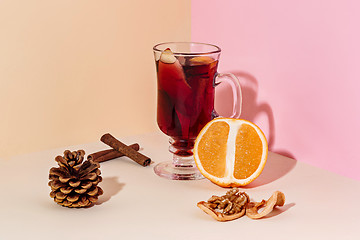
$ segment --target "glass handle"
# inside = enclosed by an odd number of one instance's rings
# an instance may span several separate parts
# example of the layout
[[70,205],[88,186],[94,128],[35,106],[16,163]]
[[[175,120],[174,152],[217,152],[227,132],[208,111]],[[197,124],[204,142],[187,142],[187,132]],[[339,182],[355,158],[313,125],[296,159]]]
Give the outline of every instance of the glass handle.
[[240,83],[238,79],[234,74],[230,73],[218,73],[215,77],[215,87],[219,85],[220,83],[224,82],[228,83],[231,87],[233,96],[233,110],[232,115],[228,117],[230,118],[239,118],[241,114],[242,104],[242,93]]

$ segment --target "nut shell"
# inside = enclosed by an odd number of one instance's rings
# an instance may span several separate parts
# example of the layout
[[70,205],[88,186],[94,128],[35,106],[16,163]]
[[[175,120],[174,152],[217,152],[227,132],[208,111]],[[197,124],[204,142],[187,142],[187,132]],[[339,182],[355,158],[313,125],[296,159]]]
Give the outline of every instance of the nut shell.
[[197,206],[216,220],[219,221],[228,221],[236,219],[242,217],[245,213],[246,205],[249,201],[249,196],[244,192],[240,192],[238,188],[234,188],[230,190],[223,196],[213,196],[207,201],[202,201],[197,203]]
[[[278,191],[277,191],[272,194],[272,195],[267,201],[263,200],[260,202],[251,202],[247,205],[246,210],[246,215],[251,218],[254,219],[258,219],[263,217],[270,213],[276,206],[283,206],[285,202],[285,196],[282,192]],[[262,208],[264,209],[260,212],[258,211]]]

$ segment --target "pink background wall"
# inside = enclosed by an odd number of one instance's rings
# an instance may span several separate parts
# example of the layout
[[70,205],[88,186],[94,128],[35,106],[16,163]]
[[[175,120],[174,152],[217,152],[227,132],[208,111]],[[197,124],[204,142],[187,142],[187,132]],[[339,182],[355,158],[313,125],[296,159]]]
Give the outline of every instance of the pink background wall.
[[[219,70],[232,72],[239,77],[243,86],[243,118],[253,121],[261,127],[267,135],[271,150],[343,175],[360,180],[360,158],[358,152],[360,148],[360,105],[360,45],[359,16],[360,5],[359,1],[314,1],[310,0],[298,1],[277,0],[273,1],[255,1],[235,0],[231,1],[201,0],[192,0],[192,41],[207,42],[219,45],[223,49]],[[217,95],[222,98],[215,104],[222,107],[222,113],[229,110],[224,106],[229,100],[224,94],[227,90],[223,87]]]

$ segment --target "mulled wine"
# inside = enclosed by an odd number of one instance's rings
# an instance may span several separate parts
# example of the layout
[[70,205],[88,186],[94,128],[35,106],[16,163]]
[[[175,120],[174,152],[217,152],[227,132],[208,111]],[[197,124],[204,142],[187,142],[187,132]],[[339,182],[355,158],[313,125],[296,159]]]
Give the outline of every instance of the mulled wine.
[[158,81],[158,98],[157,121],[158,125],[162,132],[174,139],[171,145],[175,147],[174,153],[183,156],[191,156],[194,141],[201,129],[213,118],[214,102],[214,78],[217,69],[218,61],[210,57],[199,56],[195,57],[184,57],[178,58],[173,55],[170,50],[166,50],[158,61],[156,61]]
[[215,89],[219,84],[224,82],[230,85],[233,91],[233,113],[229,118],[236,118],[240,116],[241,108],[241,90],[238,79],[232,74],[228,73],[217,73],[218,61],[221,52],[220,48],[212,44],[189,42],[170,42],[154,45],[153,50],[156,64],[158,97],[157,112],[157,123],[162,132],[170,137],[170,143],[169,150],[173,155],[172,161],[163,161],[154,166],[154,172],[158,175],[167,179],[188,180],[201,179],[204,178],[197,168],[193,156],[193,150],[196,138],[203,127],[217,115],[214,109],[214,101]]

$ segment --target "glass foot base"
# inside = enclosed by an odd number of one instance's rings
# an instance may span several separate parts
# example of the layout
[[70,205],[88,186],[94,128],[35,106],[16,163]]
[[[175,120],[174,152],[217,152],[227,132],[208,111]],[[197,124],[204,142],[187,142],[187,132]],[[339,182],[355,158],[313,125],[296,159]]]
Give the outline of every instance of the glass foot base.
[[164,162],[157,164],[154,168],[155,173],[160,176],[167,179],[174,180],[197,180],[202,179],[204,178],[197,168],[196,165],[177,165],[172,162],[173,161],[167,161],[169,162]]

